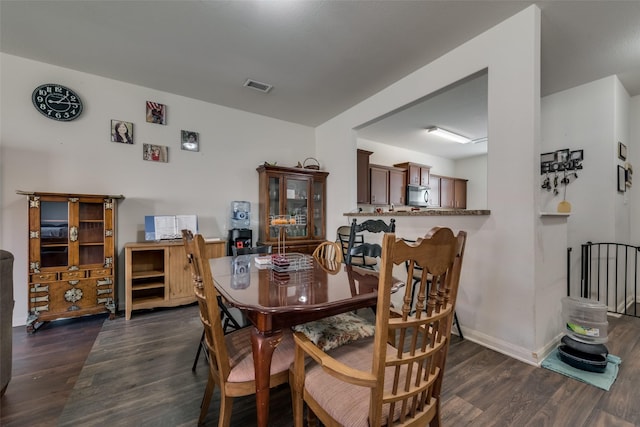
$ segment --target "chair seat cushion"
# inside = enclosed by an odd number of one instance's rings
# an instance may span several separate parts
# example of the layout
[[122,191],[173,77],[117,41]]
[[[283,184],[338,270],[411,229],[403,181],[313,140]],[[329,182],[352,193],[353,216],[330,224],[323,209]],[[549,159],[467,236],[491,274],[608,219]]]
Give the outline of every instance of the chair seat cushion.
[[[252,349],[250,335],[252,328],[244,328],[225,335],[231,370],[227,382],[242,382],[255,380],[255,374]],[[286,371],[288,371],[289,367],[293,361],[295,346],[291,332],[287,330],[283,334],[283,338],[273,353],[270,374],[272,375]]]
[[299,325],[294,326],[292,329],[305,335],[317,346],[324,351],[327,351],[357,340],[373,336],[375,328],[374,324],[367,320],[350,312],[336,315]]
[[[346,383],[328,374],[318,365],[310,359],[307,366],[304,387],[307,393],[341,425],[353,427],[369,427],[368,415],[371,389]],[[353,368],[364,371],[371,371],[374,348],[374,338],[366,338],[334,350],[329,353],[332,357]],[[392,390],[394,378],[393,371],[388,369],[385,376],[385,390]],[[389,413],[389,405],[383,405],[383,425],[387,424]],[[393,417],[394,421],[400,419],[401,405],[396,405]],[[387,344],[387,354],[393,354],[398,350]],[[406,377],[406,367],[402,367],[399,375],[400,379]],[[435,400],[430,403],[435,405]]]

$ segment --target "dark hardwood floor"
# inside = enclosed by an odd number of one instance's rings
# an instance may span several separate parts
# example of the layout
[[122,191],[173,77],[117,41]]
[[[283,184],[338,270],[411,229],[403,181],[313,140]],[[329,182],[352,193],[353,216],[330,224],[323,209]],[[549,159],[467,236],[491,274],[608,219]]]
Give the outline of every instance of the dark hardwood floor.
[[39,331],[34,334],[27,334],[25,326],[13,328],[13,344],[12,377],[5,394],[0,401],[0,425],[5,427],[16,426],[55,426],[88,355],[107,315],[97,315],[45,323]]
[[[448,426],[582,426],[623,427],[640,426],[640,319],[623,316],[619,318],[609,317],[609,351],[623,359],[618,378],[609,392],[582,383],[547,370],[528,365],[466,340],[453,337],[446,370],[443,392],[443,425]],[[20,426],[50,426],[65,425],[60,418],[72,390],[99,333],[107,316],[94,316],[78,319],[52,322],[33,335],[27,334],[24,327],[13,328],[13,375],[5,396],[1,399],[0,425],[7,427]],[[276,426],[290,426],[290,396],[288,386],[272,391],[272,419]],[[150,315],[140,313],[122,327],[129,330],[156,316],[169,322],[184,321],[185,313],[195,315],[197,308],[184,307]],[[232,426],[255,426],[254,399],[249,397],[234,403]],[[107,413],[98,421],[74,425],[133,425],[127,415],[118,409]],[[186,364],[189,373],[199,333],[197,329],[192,336],[184,337],[179,363]],[[111,400],[119,398],[109,392],[117,387],[107,381],[123,381],[122,375],[111,369],[109,375],[95,376],[104,382],[97,399]],[[139,348],[135,353],[122,354],[119,366],[127,364],[127,369],[145,369]],[[178,422],[170,416],[152,425],[195,425],[195,422]],[[211,403],[207,425],[217,425],[217,403]],[[201,360],[197,375],[205,375],[206,365]],[[143,408],[145,401],[126,403]],[[86,411],[89,415],[98,408],[87,407]],[[200,396],[202,391],[198,388],[190,393]],[[120,403],[114,408],[125,408],[125,401]],[[98,367],[101,362],[97,357],[93,366]],[[166,353],[176,358],[176,350]],[[163,328],[155,325],[159,335]],[[194,383],[194,379],[189,376],[188,381]],[[158,380],[150,377],[149,382]]]

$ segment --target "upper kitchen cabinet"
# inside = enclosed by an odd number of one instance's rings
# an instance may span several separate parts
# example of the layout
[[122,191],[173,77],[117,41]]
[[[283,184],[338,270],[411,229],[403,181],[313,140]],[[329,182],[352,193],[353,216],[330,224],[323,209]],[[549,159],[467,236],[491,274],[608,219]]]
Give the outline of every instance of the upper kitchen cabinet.
[[[302,168],[294,168],[262,165],[257,168],[259,175],[259,244],[277,246],[279,242],[285,242],[284,250],[294,252],[311,253],[319,243],[325,240],[326,230],[326,180],[328,172]],[[283,222],[286,217],[287,223]]]
[[439,178],[440,186],[439,184],[440,207],[454,209],[466,209],[467,203],[466,204],[467,194],[467,179],[439,176],[432,176]]
[[369,161],[370,155],[374,153],[366,150],[358,149],[357,152],[357,203],[361,203],[366,204],[370,203],[370,188]]
[[405,205],[406,203],[405,196],[406,198],[406,172],[404,169],[392,168],[389,171],[389,203],[396,205]]
[[406,169],[407,181],[407,185],[418,185],[429,186],[429,178],[430,170],[431,166],[409,162],[394,164],[395,167]]
[[376,205],[387,205],[391,204],[398,205],[405,205],[406,183],[406,171],[400,168],[370,164],[370,203]]

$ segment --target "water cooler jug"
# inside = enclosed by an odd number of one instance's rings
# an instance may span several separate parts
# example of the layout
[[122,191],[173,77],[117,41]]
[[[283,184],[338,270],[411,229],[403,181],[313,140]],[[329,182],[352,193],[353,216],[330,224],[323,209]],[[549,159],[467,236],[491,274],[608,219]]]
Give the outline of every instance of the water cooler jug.
[[232,247],[241,248],[252,246],[252,230],[249,228],[250,224],[250,212],[251,206],[249,201],[233,201],[231,204],[230,221],[231,225],[231,229],[229,230],[227,242],[228,242],[227,255],[233,255]]

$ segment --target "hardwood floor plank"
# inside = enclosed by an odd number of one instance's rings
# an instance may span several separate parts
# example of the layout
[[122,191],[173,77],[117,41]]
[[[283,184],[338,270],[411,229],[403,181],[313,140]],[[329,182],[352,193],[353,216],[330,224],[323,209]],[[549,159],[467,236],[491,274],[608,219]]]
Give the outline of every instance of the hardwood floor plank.
[[[14,328],[14,357],[13,376],[2,402],[0,423],[3,427],[42,426],[100,426],[104,425],[141,426],[192,426],[196,424],[207,375],[207,366],[202,356],[195,374],[191,369],[201,331],[195,305],[180,308],[140,312],[129,322],[120,317],[111,322],[97,316],[52,323],[34,335],[27,335],[24,328]],[[633,357],[640,351],[640,320],[624,316],[610,319],[608,348],[623,359],[619,377],[608,392],[544,369],[531,366],[466,340],[453,336],[444,379],[442,414],[444,426],[502,426],[525,427],[542,426],[627,427],[640,424],[640,391],[637,386],[640,375],[640,358]],[[272,390],[270,406],[272,425],[283,427],[292,426],[291,399],[288,384]],[[232,426],[256,426],[256,417],[254,395],[234,400]],[[219,392],[215,392],[206,421],[207,425],[217,425]]]

